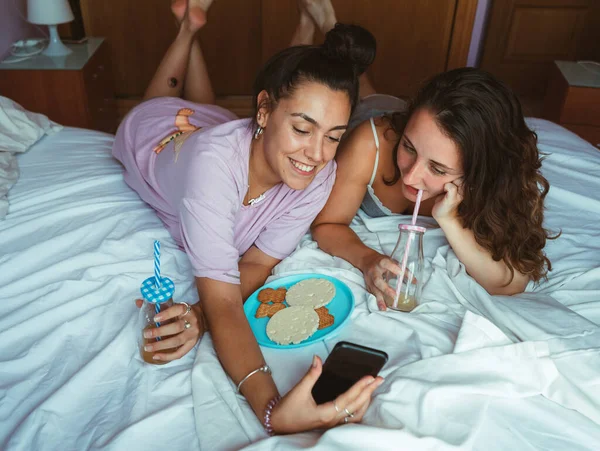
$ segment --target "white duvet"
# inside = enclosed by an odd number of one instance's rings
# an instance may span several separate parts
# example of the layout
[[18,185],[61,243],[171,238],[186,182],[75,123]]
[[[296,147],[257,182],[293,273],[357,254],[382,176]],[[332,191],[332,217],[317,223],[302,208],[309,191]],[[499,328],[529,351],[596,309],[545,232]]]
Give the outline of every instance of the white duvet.
[[[202,341],[191,377],[197,430],[202,449],[267,449],[422,450],[600,450],[600,237],[600,151],[557,126],[544,121],[529,120],[540,136],[540,148],[549,154],[544,164],[544,173],[553,185],[547,198],[546,227],[563,232],[560,238],[549,243],[546,250],[555,267],[546,283],[528,286],[528,293],[515,297],[491,296],[469,277],[432,220],[419,219],[431,225],[424,239],[428,279],[423,293],[424,303],[410,314],[378,311],[374,297],[365,291],[361,274],[344,261],[324,254],[307,236],[298,250],[278,266],[272,279],[288,274],[317,271],[337,277],[348,284],[357,302],[351,323],[340,334],[321,344],[294,350],[263,350],[280,390],[285,392],[302,377],[315,353],[325,358],[337,341],[346,340],[386,350],[390,358],[380,375],[385,377],[362,424],[338,427],[323,434],[316,432],[267,439],[244,399],[234,394],[234,387],[219,366],[208,338]],[[397,223],[410,221],[409,217],[372,219],[359,213],[353,224],[354,231],[372,247],[390,254],[398,238]]]
[[[345,262],[322,253],[307,235],[295,253],[278,266],[272,279],[293,273],[318,272],[335,276],[349,285],[357,301],[351,323],[333,338],[309,347],[283,351],[263,349],[279,389],[284,393],[305,373],[315,352],[324,359],[336,342],[343,339],[386,350],[390,357],[381,374],[385,377],[362,424],[341,426],[325,433],[314,432],[267,439],[259,423],[220,366],[207,334],[196,350],[178,362],[157,368],[143,363],[137,354],[135,298],[141,281],[152,272],[152,240],[162,240],[163,272],[176,282],[175,300],[196,300],[187,256],[178,250],[155,214],[123,183],[119,165],[110,157],[111,135],[68,128],[43,139],[19,159],[21,178],[9,194],[11,209],[0,231],[0,449],[16,450],[153,449],[217,450],[250,449],[321,449],[498,450],[513,449],[598,450],[600,438],[600,152],[571,133],[544,121],[530,120],[540,135],[540,148],[549,153],[542,170],[553,185],[547,199],[547,227],[563,230],[561,237],[548,243],[547,252],[555,267],[547,281],[516,297],[491,297],[468,276],[445,241],[440,229],[430,228],[425,237],[428,276],[423,305],[411,313],[378,312],[373,298],[365,292],[362,275]],[[370,246],[390,252],[397,238],[397,223],[411,218],[370,219],[359,214],[352,226]]]
[[199,450],[193,420],[190,375],[193,353],[179,362],[161,367],[143,364],[137,352],[137,311],[133,303],[143,279],[152,273],[152,239],[162,241],[163,272],[176,282],[176,299],[193,299],[191,271],[185,254],[178,250],[158,218],[122,180],[122,167],[110,156],[113,135],[70,128],[66,128],[55,135],[44,137],[26,153],[19,156],[21,178],[9,193],[10,212],[0,224],[0,438],[0,449],[31,451],[99,450],[184,449]]

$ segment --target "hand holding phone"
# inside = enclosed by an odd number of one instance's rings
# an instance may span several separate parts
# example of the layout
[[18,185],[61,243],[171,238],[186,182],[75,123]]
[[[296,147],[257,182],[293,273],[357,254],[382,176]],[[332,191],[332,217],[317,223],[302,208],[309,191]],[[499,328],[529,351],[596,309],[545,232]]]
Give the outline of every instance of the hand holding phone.
[[[347,390],[329,402],[318,405],[315,401],[312,390],[323,374],[324,365],[318,356],[314,356],[312,364],[306,374],[281,400],[272,411],[271,423],[276,433],[282,434],[293,433],[317,429],[327,429],[347,423],[359,423],[362,419],[370,404],[373,392],[380,386],[383,381],[381,377],[366,376],[362,377]],[[378,353],[382,352],[373,350]]]
[[348,342],[338,342],[323,365],[323,371],[312,390],[312,394],[314,399],[317,404],[322,404],[332,401],[348,390],[358,381],[363,377],[369,375],[376,377],[379,372],[388,359],[387,353],[379,350]]

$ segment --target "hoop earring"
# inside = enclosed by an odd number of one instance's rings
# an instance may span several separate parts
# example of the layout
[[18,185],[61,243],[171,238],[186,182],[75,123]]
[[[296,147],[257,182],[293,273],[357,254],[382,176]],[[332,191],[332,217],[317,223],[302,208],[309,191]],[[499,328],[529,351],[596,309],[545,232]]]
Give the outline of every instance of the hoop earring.
[[265,129],[261,126],[258,126],[258,127],[255,132],[253,137],[254,137],[255,140],[259,139],[259,137],[263,134],[264,130]]

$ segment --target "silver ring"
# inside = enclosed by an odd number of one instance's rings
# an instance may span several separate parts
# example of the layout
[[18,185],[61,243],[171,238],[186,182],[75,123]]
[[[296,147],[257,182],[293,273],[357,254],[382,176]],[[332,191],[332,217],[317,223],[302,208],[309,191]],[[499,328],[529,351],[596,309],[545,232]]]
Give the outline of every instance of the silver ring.
[[341,411],[336,404],[336,403],[337,402],[333,401],[333,405],[335,409],[338,414],[342,412]]
[[191,323],[186,320],[184,320],[184,329],[189,329],[191,327]]
[[185,313],[180,316],[184,316],[190,313],[191,309],[191,306],[185,302],[179,302],[179,304],[183,305],[187,308],[186,309]]
[[353,418],[354,416],[355,415],[346,408],[344,408],[344,410],[347,415],[346,419],[347,418]]
[[346,425],[349,421],[350,416],[349,418],[348,416],[344,418],[344,422]]

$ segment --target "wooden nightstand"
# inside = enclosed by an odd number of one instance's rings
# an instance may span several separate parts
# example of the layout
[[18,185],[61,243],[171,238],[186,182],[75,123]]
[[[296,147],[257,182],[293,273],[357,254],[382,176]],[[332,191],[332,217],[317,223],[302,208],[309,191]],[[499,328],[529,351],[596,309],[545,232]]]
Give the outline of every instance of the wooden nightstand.
[[68,45],[74,52],[64,57],[51,57],[38,55],[22,62],[10,63],[0,63],[0,94],[10,98],[29,110],[47,115],[52,120],[63,125],[97,130],[114,133],[117,126],[117,117],[114,96],[114,88],[108,50],[103,38],[89,38],[86,43]]
[[544,117],[561,125],[577,134],[600,149],[600,81],[599,66],[584,67],[584,65],[571,61],[555,61],[550,77],[545,99],[544,110]]

